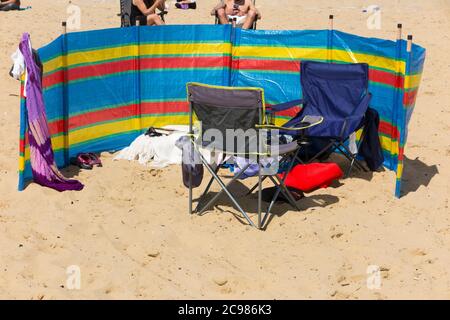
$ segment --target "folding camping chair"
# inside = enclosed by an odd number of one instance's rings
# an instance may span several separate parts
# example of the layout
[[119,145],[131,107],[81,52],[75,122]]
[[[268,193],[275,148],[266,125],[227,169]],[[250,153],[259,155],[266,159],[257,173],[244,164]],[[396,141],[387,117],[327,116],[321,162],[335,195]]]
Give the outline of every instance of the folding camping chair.
[[[287,173],[292,169],[296,157],[300,149],[300,144],[296,141],[281,145],[274,151],[275,132],[272,130],[286,130],[297,133],[322,123],[323,117],[306,117],[295,126],[288,128],[275,126],[268,123],[265,114],[264,89],[256,88],[244,88],[213,86],[197,83],[187,83],[188,99],[190,105],[189,118],[190,136],[194,147],[199,153],[201,161],[212,176],[203,193],[199,198],[197,207],[193,211],[192,186],[192,172],[189,173],[189,212],[201,214],[213,205],[224,192],[249,224],[262,229],[271,209],[281,192],[295,210],[299,210],[292,195],[284,183],[286,175],[281,179],[277,174],[278,170],[271,170],[262,172],[263,166],[261,161],[263,157],[281,157],[278,168],[284,168]],[[253,162],[249,161],[226,185],[218,174],[221,164],[225,163],[225,156],[256,157],[258,184],[258,221],[256,225],[247,213],[243,209],[229,189],[230,185],[237,181],[246,171]],[[262,193],[262,174],[269,176],[276,187],[276,191],[266,212],[262,214]],[[213,152],[218,152],[224,155],[215,168],[205,158],[201,153],[201,149]],[[202,203],[215,180],[223,189],[204,205]],[[194,137],[193,126],[194,115],[201,122],[201,132],[198,137]],[[234,134],[240,131],[244,139],[236,144]],[[289,102],[293,105],[297,105],[298,101]],[[211,138],[211,133],[215,133],[214,139]],[[220,134],[221,139],[216,134]]]
[[[215,16],[215,23],[216,25],[220,24],[219,16],[218,15],[217,11],[224,6],[224,2],[223,0],[219,0],[221,1],[215,6],[211,12],[211,16]],[[261,19],[261,14],[258,9],[256,12],[256,16],[255,20],[252,25],[251,30],[256,30],[257,26],[257,21]],[[256,5],[256,0],[253,0],[253,5]],[[233,24],[233,21],[231,20],[228,21]]]
[[[283,126],[287,127],[294,125],[302,118],[306,116],[321,116],[325,119],[321,124],[307,130],[305,135],[309,138],[318,138],[325,141],[325,145],[306,162],[314,161],[328,152],[340,151],[350,162],[350,166],[346,175],[349,175],[354,165],[364,171],[368,171],[357,159],[359,147],[364,138],[364,132],[361,136],[356,146],[356,153],[352,152],[347,144],[350,137],[363,127],[365,114],[369,106],[371,95],[368,91],[368,65],[364,63],[344,64],[336,64],[308,61],[301,61],[301,81],[303,96],[302,102],[303,108],[294,118]],[[272,113],[288,109],[289,106],[283,107],[273,106]]]
[[[140,23],[140,25],[144,25],[146,24],[146,20],[142,18],[144,18],[144,16],[140,15],[133,16],[132,11],[132,4],[133,6],[132,0],[120,0],[120,12],[119,16],[121,17],[121,27],[129,27],[135,25],[136,25],[136,21],[145,21],[145,23]],[[168,12],[165,10],[161,10],[158,14],[161,18],[164,22],[165,20],[165,16]]]

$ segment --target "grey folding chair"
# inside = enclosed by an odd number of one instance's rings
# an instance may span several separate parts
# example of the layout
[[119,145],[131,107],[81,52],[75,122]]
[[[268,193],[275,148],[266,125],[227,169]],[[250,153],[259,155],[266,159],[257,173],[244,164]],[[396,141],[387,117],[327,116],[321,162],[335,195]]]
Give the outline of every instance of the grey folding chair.
[[[309,117],[295,127],[287,128],[276,126],[267,122],[263,88],[248,88],[213,86],[197,83],[187,83],[189,107],[189,124],[191,140],[195,148],[200,154],[201,162],[212,176],[204,191],[199,198],[197,207],[193,210],[193,197],[192,178],[189,174],[189,212],[201,214],[216,203],[220,196],[225,193],[236,208],[248,222],[252,226],[262,229],[280,192],[297,211],[298,209],[295,199],[284,183],[287,173],[282,179],[278,174],[278,169],[273,170],[266,168],[261,160],[268,157],[275,159],[276,168],[282,168],[288,173],[292,168],[301,146],[296,140],[289,143],[277,145],[278,137],[275,130],[290,130],[299,132],[319,124],[324,119],[320,117]],[[230,186],[240,178],[251,165],[256,165],[258,182],[257,222],[255,223],[239,203],[230,190]],[[227,156],[238,156],[249,160],[247,164],[226,184],[219,174],[220,165],[224,163]],[[270,204],[264,214],[262,208],[262,183],[263,177],[268,177],[276,187],[276,191]],[[223,158],[216,164],[210,164],[201,153],[202,149],[223,154]],[[215,180],[222,189],[204,205],[203,201]],[[194,131],[194,116],[201,124],[201,129],[195,136]],[[294,105],[299,101],[294,101],[290,104]]]

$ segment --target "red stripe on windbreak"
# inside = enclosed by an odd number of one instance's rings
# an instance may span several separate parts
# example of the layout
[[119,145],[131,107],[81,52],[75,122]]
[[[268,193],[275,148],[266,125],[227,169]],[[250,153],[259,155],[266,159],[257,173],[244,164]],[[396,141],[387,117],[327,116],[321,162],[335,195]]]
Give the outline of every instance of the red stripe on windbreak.
[[380,121],[379,128],[379,132],[383,133],[383,134],[387,135],[393,139],[399,139],[399,133],[398,129],[391,124],[387,122],[383,121]]
[[378,70],[370,69],[369,70],[369,80],[375,82],[386,84],[397,88],[403,88],[403,84],[404,80],[403,77],[387,72]]
[[70,117],[69,122],[69,130],[79,127],[97,123],[107,121],[124,118],[136,116],[138,115],[138,104],[131,104],[133,105],[119,106],[121,107],[110,108],[98,111],[91,112],[75,116]]
[[231,61],[231,57],[227,56],[221,56],[217,57],[189,57],[153,58],[142,58],[140,61],[140,65],[141,69],[162,69],[185,68],[206,68],[221,67],[225,67],[229,66]]
[[19,145],[19,152],[24,152],[25,150],[25,138],[21,139],[20,138]]
[[241,70],[249,69],[260,70],[285,71],[296,72],[300,72],[300,60],[263,60],[243,59],[233,60],[233,68]]
[[59,84],[64,82],[64,74],[62,70],[61,70],[48,75],[43,77],[43,88],[47,88],[51,86]]
[[[291,108],[290,109],[278,112],[275,113],[276,116],[291,117],[291,118],[295,116],[300,112],[302,108],[298,106]],[[271,105],[269,105],[265,106],[269,109],[270,109]]]
[[416,90],[410,91],[405,93],[403,97],[403,102],[404,106],[413,106],[416,100],[417,95],[418,91],[417,88]]
[[399,147],[398,161],[403,161],[404,159],[404,148],[400,146]]
[[49,129],[50,135],[54,135],[59,133],[63,133],[64,131],[64,121],[62,120],[56,120],[58,121],[50,122],[49,125]]
[[[233,60],[233,68],[241,70],[256,70],[275,71],[279,71],[300,72],[300,61],[286,60],[267,60],[245,59]],[[389,85],[398,88],[403,88],[404,78],[388,72],[373,69],[369,69],[369,79],[372,81]]]
[[188,102],[181,102],[143,102],[141,105],[141,114],[159,114],[170,113],[189,112]]
[[[231,57],[224,56],[222,57],[196,57],[174,58],[144,58],[139,61],[132,59],[78,67],[70,68],[67,72],[68,81],[73,81],[86,78],[102,76],[117,73],[138,70],[138,63],[140,63],[140,68],[143,69],[168,68],[196,68],[219,67],[224,67],[229,66]],[[58,71],[56,72],[44,77],[43,82],[44,88],[61,83],[64,81],[64,75],[63,71]]]
[[67,76],[69,81],[79,80],[85,78],[100,76],[128,71],[137,70],[137,62],[133,59],[129,60],[118,61],[100,64],[90,65],[72,68],[67,71]]
[[[139,108],[138,104],[133,104],[113,108],[90,112],[70,117],[68,125],[70,131],[71,130],[80,127],[102,122],[125,118],[133,117],[139,115]],[[159,114],[181,112],[188,112],[189,110],[187,102],[153,102],[151,103],[142,103],[141,108],[141,114]],[[49,130],[51,135],[53,135],[64,132],[64,120],[58,120],[49,123]]]

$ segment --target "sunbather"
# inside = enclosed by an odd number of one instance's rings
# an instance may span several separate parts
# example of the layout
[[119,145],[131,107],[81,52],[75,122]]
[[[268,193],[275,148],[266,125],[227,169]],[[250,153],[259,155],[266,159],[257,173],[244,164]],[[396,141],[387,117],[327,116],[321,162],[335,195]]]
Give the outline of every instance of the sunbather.
[[6,11],[15,10],[19,10],[20,8],[20,0],[0,0],[0,11]]
[[253,23],[257,17],[257,11],[251,0],[223,0],[216,8],[217,15],[219,19],[220,24],[228,24],[230,19],[236,19],[236,26],[242,26],[243,29],[250,29]]
[[[132,10],[131,17],[137,17],[142,16],[146,17],[146,21],[140,21],[140,25],[162,25],[165,23],[157,13],[156,15],[156,9],[163,11],[165,10],[165,0],[132,0]],[[136,21],[131,21],[131,25],[136,25]]]

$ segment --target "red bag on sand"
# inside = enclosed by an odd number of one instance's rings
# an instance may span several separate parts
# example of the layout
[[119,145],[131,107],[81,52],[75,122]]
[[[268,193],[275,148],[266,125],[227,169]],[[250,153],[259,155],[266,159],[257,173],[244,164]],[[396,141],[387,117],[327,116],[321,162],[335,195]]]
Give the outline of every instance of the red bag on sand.
[[[309,164],[300,164],[295,166],[288,175],[285,181],[286,186],[295,188],[304,192],[310,192],[320,188],[326,188],[330,186],[334,180],[336,180],[342,177],[343,173],[339,166],[335,163],[313,163]],[[284,174],[280,174],[280,178],[283,178]]]

